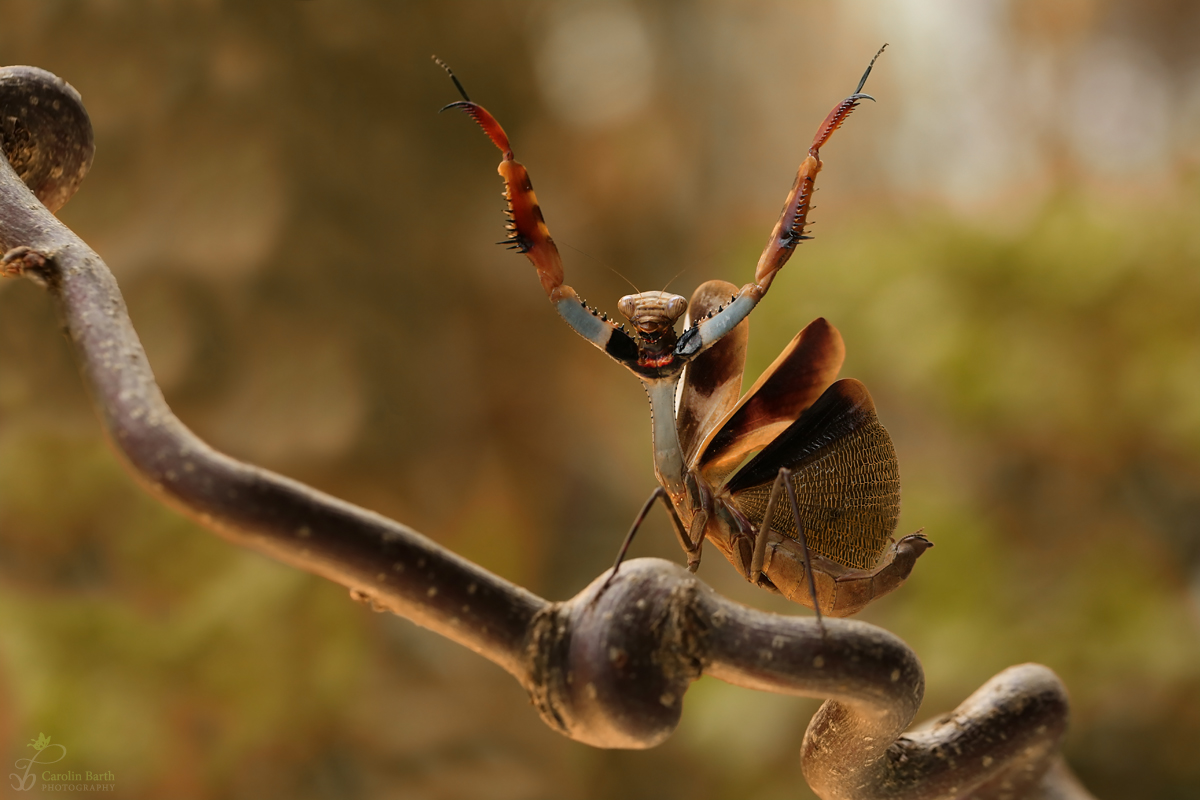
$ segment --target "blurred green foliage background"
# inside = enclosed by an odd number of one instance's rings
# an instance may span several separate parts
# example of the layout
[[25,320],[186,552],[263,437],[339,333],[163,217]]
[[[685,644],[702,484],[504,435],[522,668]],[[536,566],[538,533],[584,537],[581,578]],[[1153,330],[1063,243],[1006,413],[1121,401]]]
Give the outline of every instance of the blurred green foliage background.
[[[922,527],[936,544],[905,587],[861,616],[904,637],[924,660],[929,684],[922,718],[949,710],[1002,667],[1033,659],[1055,668],[1073,692],[1068,759],[1098,797],[1200,797],[1200,58],[1200,7],[1182,0],[947,0],[583,2],[388,2],[384,0],[0,0],[0,62],[38,64],[80,89],[97,129],[95,168],[61,217],[101,253],[117,275],[157,376],[179,417],[217,447],[408,523],[455,551],[551,599],[569,598],[609,564],[626,526],[653,485],[647,408],[639,386],[558,321],[525,259],[496,247],[502,223],[495,150],[466,118],[434,113],[457,94],[428,56],[436,51],[508,129],[566,258],[569,283],[610,314],[630,282],[686,293],[709,277],[746,282],[817,123],[849,91],[880,42],[891,43],[867,86],[880,102],[864,106],[825,150],[815,229],[752,318],[751,381],[813,316],[827,316],[847,339],[846,374],[866,381],[897,444],[906,487],[901,533]],[[70,768],[115,772],[121,798],[806,798],[797,750],[815,702],[757,694],[705,679],[691,689],[679,733],[653,752],[603,752],[569,742],[544,727],[515,683],[493,665],[409,623],[350,602],[346,590],[230,546],[142,494],[106,446],[47,297],[30,283],[0,283],[0,757],[13,763],[41,731],[68,748]],[[700,576],[740,601],[789,614],[799,609],[751,588],[711,552]],[[680,560],[664,519],[653,518],[634,551]]]

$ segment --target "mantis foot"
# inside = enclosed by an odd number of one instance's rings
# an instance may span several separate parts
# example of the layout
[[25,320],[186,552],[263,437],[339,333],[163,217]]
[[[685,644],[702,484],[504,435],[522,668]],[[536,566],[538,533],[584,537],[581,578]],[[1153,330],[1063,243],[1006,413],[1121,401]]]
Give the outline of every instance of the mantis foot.
[[24,274],[26,270],[38,270],[45,266],[48,258],[27,246],[18,246],[10,250],[0,258],[0,277],[18,277]]

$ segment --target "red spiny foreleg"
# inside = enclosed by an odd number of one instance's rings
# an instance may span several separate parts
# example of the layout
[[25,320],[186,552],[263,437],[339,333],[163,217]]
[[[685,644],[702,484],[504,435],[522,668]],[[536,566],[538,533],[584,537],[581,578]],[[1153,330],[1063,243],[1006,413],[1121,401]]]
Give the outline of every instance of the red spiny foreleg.
[[474,119],[503,154],[498,170],[505,183],[505,193],[509,221],[507,225],[508,235],[500,244],[506,244],[526,255],[534,266],[544,290],[552,301],[559,300],[563,288],[564,274],[560,255],[551,237],[525,167],[514,159],[508,138],[500,125],[487,110],[472,101],[458,101],[443,108],[459,108]]
[[815,179],[822,167],[819,151],[863,99],[875,99],[861,92],[879,54],[887,47],[886,43],[872,59],[861,79],[855,92],[834,107],[818,129],[807,156],[801,165],[780,217],[757,264],[754,281],[761,295],[768,289],[775,275],[787,261],[799,242],[811,238],[806,232]]

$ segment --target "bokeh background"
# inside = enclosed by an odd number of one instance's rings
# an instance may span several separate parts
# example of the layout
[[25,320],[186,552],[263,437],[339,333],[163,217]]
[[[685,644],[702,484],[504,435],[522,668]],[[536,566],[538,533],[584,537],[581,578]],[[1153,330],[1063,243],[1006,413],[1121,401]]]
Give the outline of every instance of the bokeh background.
[[[646,401],[636,381],[571,333],[554,314],[525,259],[494,246],[502,231],[498,153],[465,117],[435,113],[457,93],[429,56],[436,51],[505,126],[533,177],[574,287],[610,314],[631,283],[686,293],[707,278],[746,281],[817,123],[850,90],[881,41],[891,42],[867,88],[875,95],[825,149],[815,229],[752,318],[751,380],[804,324],[821,314],[840,327],[849,348],[844,374],[867,382],[898,447],[906,490],[901,532],[923,527],[936,544],[904,588],[861,615],[903,636],[923,659],[929,683],[922,718],[949,710],[1000,668],[1032,659],[1055,668],[1073,693],[1068,760],[1098,797],[1200,797],[1200,49],[1200,6],[1185,0],[946,0],[583,2],[324,0],[0,0],[0,63],[41,65],[80,89],[97,129],[95,169],[61,216],[112,265],[166,396],[185,422],[217,447],[396,518],[509,579],[555,600],[571,596],[608,565],[633,514],[653,486]],[[13,763],[41,731],[68,747],[70,768],[114,771],[122,798],[806,798],[797,749],[815,702],[754,693],[705,679],[691,689],[677,735],[652,752],[600,752],[560,738],[542,724],[517,685],[492,664],[411,624],[351,602],[345,589],[232,547],[146,497],[107,449],[47,296],[26,281],[0,283],[0,762]],[[799,611],[748,586],[711,551],[699,575],[722,591],[762,609]],[[658,515],[635,543],[636,554],[682,559]]]

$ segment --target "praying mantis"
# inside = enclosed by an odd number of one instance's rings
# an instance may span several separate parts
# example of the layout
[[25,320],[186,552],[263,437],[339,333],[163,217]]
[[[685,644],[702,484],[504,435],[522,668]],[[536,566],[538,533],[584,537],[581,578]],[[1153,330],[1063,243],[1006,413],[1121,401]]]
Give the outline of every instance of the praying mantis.
[[[806,233],[815,179],[822,166],[818,151],[867,95],[861,92],[884,45],[870,62],[855,91],[835,106],[819,127],[757,265],[753,281],[739,288],[718,279],[700,285],[689,300],[663,290],[622,296],[617,307],[632,325],[632,333],[588,305],[564,279],[562,260],[547,226],[525,167],[515,160],[507,135],[493,116],[470,98],[449,68],[437,58],[464,99],[444,106],[467,112],[503,154],[498,171],[504,181],[508,216],[506,244],[528,257],[549,300],[569,327],[641,380],[651,404],[654,471],[659,484],[636,517],[608,579],[614,576],[636,530],[656,501],[662,500],[691,571],[697,570],[706,538],[749,581],[816,610],[817,615],[849,616],[902,584],[931,542],[919,532],[892,540],[899,513],[900,487],[896,453],[865,386],[854,379],[836,380],[845,352],[839,331],[822,318],[804,328],[739,400],[751,313]],[[675,324],[687,313],[683,333],[676,334]]]

